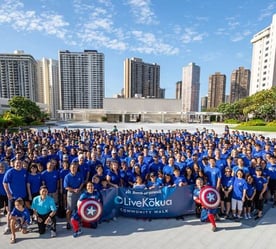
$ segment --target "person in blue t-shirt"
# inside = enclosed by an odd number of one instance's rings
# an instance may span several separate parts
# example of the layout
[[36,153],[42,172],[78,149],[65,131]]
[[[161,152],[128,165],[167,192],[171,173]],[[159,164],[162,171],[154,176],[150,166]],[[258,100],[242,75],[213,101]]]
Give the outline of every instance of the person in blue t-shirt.
[[14,207],[10,214],[10,222],[11,236],[10,243],[12,244],[16,243],[16,237],[15,233],[18,229],[19,230],[24,234],[28,233],[27,232],[27,228],[30,223],[30,215],[29,210],[25,207],[24,206],[24,200],[21,198],[17,198],[14,203]]
[[74,211],[77,206],[77,203],[79,198],[81,194],[82,189],[84,185],[84,178],[82,173],[78,171],[78,167],[79,167],[77,162],[73,162],[70,166],[70,173],[67,174],[64,179],[64,187],[67,192],[67,206],[66,215],[67,223],[66,227],[68,230],[71,229],[70,222],[72,212]]
[[9,212],[11,212],[14,207],[14,201],[19,197],[23,198],[23,200],[27,198],[27,189],[26,185],[27,179],[27,170],[23,168],[22,161],[20,160],[15,160],[14,165],[15,166],[6,171],[6,172],[3,179],[4,190],[5,189],[8,199],[8,207],[7,222],[7,226],[4,231],[4,234],[8,234],[10,231],[9,227],[10,227],[9,223],[10,221],[8,217],[9,217]]
[[3,210],[5,215],[8,211],[8,200],[6,192],[4,188],[4,185],[2,184],[3,180],[6,170],[6,169],[5,165],[1,162],[0,163],[0,210],[4,209]]
[[269,164],[267,164],[267,171],[269,179],[268,186],[268,188],[270,192],[271,197],[275,198],[273,200],[272,208],[276,206],[276,158],[275,156],[271,156],[270,159]]
[[42,185],[46,185],[46,186],[48,190],[48,194],[54,199],[56,204],[58,203],[58,193],[59,187],[58,189],[60,177],[59,176],[59,171],[55,169],[54,161],[49,161],[47,164],[46,169],[41,174]]
[[216,167],[216,159],[213,157],[209,157],[208,159],[209,165],[204,168],[204,174],[206,175],[207,179],[207,185],[211,186],[219,190],[221,184],[221,180],[222,174],[221,176],[221,171],[220,169]]
[[220,192],[221,200],[221,215],[225,215],[225,218],[228,219],[230,218],[231,205],[232,193],[232,186],[233,180],[232,171],[230,167],[226,167],[224,170],[224,174],[222,176]]
[[258,166],[257,168],[256,166],[256,174],[254,177],[254,181],[256,188],[255,203],[255,207],[257,210],[258,211],[256,216],[255,219],[256,220],[262,217],[263,210],[265,198],[264,197],[265,193],[267,190],[267,184],[268,186],[267,180],[266,178],[262,176],[262,168]]
[[244,204],[244,218],[247,219],[251,219],[251,212],[254,202],[254,200],[256,192],[256,188],[254,183],[254,179],[252,175],[247,175],[246,179],[248,188],[247,188],[246,192],[246,196]]
[[243,177],[244,174],[242,169],[238,169],[236,173],[236,176],[234,176],[232,187],[232,201],[231,199],[232,207],[232,214],[234,219],[238,221],[241,219],[241,215],[243,208],[243,204],[245,200],[246,192],[247,188],[247,183],[245,179]]

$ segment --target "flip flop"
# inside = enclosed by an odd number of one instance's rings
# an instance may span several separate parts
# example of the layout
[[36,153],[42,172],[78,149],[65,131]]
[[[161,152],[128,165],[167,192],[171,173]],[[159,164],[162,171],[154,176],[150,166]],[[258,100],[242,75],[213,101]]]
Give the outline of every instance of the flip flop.
[[15,238],[11,238],[10,240],[10,244],[15,244],[16,243],[16,239]]

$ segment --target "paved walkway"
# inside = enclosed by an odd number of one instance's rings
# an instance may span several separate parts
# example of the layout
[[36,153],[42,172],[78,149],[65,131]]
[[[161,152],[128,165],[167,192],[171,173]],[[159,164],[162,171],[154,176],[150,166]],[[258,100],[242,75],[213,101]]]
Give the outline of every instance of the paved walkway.
[[[67,127],[71,129],[79,128],[81,129],[85,128],[100,129],[111,131],[116,124],[118,130],[129,129],[135,130],[136,129],[142,128],[145,130],[159,131],[162,129],[165,131],[169,130],[182,129],[186,129],[190,132],[194,132],[198,128],[201,132],[205,128],[210,130],[214,129],[220,136],[224,131],[225,124],[221,123],[202,123],[204,124],[198,123],[117,123],[95,122],[88,122],[82,121],[84,122],[67,122],[69,123],[62,122],[57,126],[50,126],[53,128],[58,128],[58,129],[62,128]],[[261,132],[247,131],[250,133],[261,134],[266,137],[276,138],[276,132]],[[230,124],[229,127],[235,130],[235,125]]]
[[[212,248],[213,249],[231,249],[236,248],[249,249],[260,248],[264,249],[275,248],[276,240],[276,208],[270,208],[271,203],[266,205],[267,211],[263,218],[257,221],[251,220],[241,220],[241,222],[236,222],[228,220],[222,220],[217,223],[218,229],[215,233],[211,231],[211,225],[208,223],[202,223],[193,216],[186,216],[184,220],[168,219],[158,219],[150,221],[141,219],[136,219],[120,217],[117,220],[100,224],[97,229],[83,229],[83,234],[77,238],[72,238],[72,231],[66,230],[64,221],[59,221],[57,229],[57,238],[50,238],[49,232],[43,236],[39,236],[35,230],[28,234],[17,233],[17,243],[13,245],[9,244],[10,235],[0,235],[0,249],[13,248],[18,248],[51,249],[60,248],[73,249],[80,248],[84,249],[88,248],[99,249],[142,249],[146,248],[155,249],[166,249],[170,248],[175,249],[181,248],[194,249]],[[4,229],[4,224],[1,222],[0,229]]]

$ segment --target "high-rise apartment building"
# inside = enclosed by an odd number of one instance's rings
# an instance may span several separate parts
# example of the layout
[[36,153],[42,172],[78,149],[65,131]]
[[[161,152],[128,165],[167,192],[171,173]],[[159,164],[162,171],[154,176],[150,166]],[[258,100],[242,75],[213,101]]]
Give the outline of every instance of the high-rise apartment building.
[[59,51],[59,65],[60,87],[60,106],[62,110],[71,110],[74,108],[80,108],[99,109],[103,108],[104,88],[104,53],[99,53],[95,50],[84,50],[84,52],[71,52],[67,50],[65,51]]
[[36,83],[37,79],[36,68],[37,64],[35,60],[32,55],[26,54],[22,51],[16,51],[12,54],[0,54],[0,98],[11,98],[14,96],[22,96],[27,98],[35,102],[37,101]]
[[253,46],[252,53],[251,73],[250,88],[250,95],[252,95],[259,91],[269,89],[273,86],[276,86],[276,57],[275,59],[276,53],[276,13],[273,16],[271,25],[267,27],[253,36],[251,42]]
[[201,98],[201,112],[206,112],[207,108],[208,100],[208,96],[204,96],[202,97]]
[[182,97],[182,81],[177,81],[176,84],[176,99],[181,99]]
[[[147,98],[161,98],[160,85],[160,66],[156,64],[152,64],[143,62],[140,58],[130,58],[124,60],[124,98],[132,98],[136,96],[139,96]],[[162,95],[164,95],[164,88]]]
[[48,105],[48,111],[50,115],[51,118],[56,118],[58,117],[57,112],[60,108],[59,105],[59,87],[58,62],[57,60],[42,58],[42,60],[37,61],[38,81],[38,101],[42,103],[44,103]]
[[189,63],[188,66],[187,66],[183,68],[182,79],[182,111],[185,112],[197,112],[199,109],[199,102],[200,82],[200,67],[198,66],[194,63]]
[[207,107],[208,109],[217,108],[221,103],[225,103],[225,97],[226,79],[226,75],[219,73],[221,72],[216,72],[216,73],[212,75],[209,77],[208,90],[208,100]]
[[250,70],[243,67],[239,67],[239,68],[233,71],[231,75],[230,90],[230,103],[233,103],[239,100],[248,96],[249,96],[250,78]]

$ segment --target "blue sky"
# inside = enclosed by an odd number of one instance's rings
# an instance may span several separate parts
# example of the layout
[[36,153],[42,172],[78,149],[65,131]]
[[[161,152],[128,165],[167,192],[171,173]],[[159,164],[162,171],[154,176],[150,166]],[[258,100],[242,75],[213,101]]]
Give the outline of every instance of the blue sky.
[[254,34],[271,24],[273,15],[276,11],[276,1],[268,0],[174,0],[0,0],[0,53],[11,53],[15,50],[22,50],[38,59],[43,57],[57,59],[59,50],[69,50],[73,52],[78,52],[87,49],[95,49],[105,54],[105,97],[111,97],[123,89],[123,59],[134,57],[142,58],[144,62],[159,64],[161,69],[161,87],[166,89],[166,98],[175,98],[175,83],[182,78],[182,68],[192,61],[201,67],[200,81],[201,85],[200,97],[207,95],[208,87],[208,77],[216,72],[220,72],[226,75],[227,79],[226,93],[229,94],[229,83],[231,72],[240,66],[251,69],[252,46],[250,42]]

